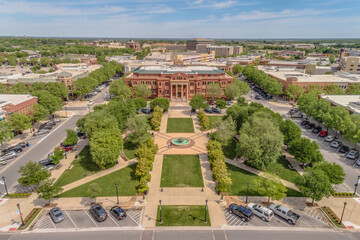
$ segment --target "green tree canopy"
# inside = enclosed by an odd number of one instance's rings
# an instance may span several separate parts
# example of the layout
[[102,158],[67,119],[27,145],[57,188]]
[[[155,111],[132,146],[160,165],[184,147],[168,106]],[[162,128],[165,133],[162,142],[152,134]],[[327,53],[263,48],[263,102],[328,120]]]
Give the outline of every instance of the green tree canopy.
[[142,118],[135,117],[133,118],[129,118],[125,125],[126,130],[130,132],[128,139],[129,140],[133,143],[137,145],[139,145],[143,142],[148,138],[150,137],[149,133],[147,132],[150,130],[150,126],[148,124],[146,119]]
[[193,109],[199,109],[203,108],[204,109],[208,107],[208,103],[207,105],[206,100],[204,96],[200,94],[195,94],[190,101],[190,105],[192,108]]
[[132,95],[132,91],[130,87],[121,79],[114,81],[110,84],[110,88],[109,90],[110,94],[117,96],[121,99],[124,100],[130,99]]
[[54,164],[58,164],[60,161],[61,160],[64,158],[64,150],[60,149],[60,147],[56,147],[54,150],[54,154],[50,156],[50,158]]
[[62,188],[54,184],[55,183],[55,179],[53,178],[51,179],[47,179],[44,181],[42,183],[37,189],[38,197],[39,199],[43,199],[49,201],[49,205],[51,203],[51,199],[52,199],[62,192]]
[[134,94],[136,97],[140,97],[147,98],[151,96],[151,91],[148,87],[147,85],[143,84],[139,84],[134,87]]
[[68,129],[65,131],[67,132],[67,136],[64,142],[63,141],[64,145],[76,145],[78,141],[78,136],[77,134],[74,130]]
[[302,95],[304,92],[303,88],[301,86],[292,84],[290,85],[289,85],[286,91],[286,95],[291,99],[297,100],[298,96]]
[[214,99],[218,99],[222,97],[224,93],[222,88],[221,87],[218,83],[212,83],[208,85],[207,86],[207,96]]
[[153,110],[156,106],[159,106],[161,108],[165,111],[167,111],[169,108],[170,107],[170,103],[169,99],[165,98],[158,97],[154,99],[150,102],[150,106]]
[[51,175],[49,171],[45,169],[42,169],[42,165],[36,162],[28,161],[25,165],[20,167],[19,172],[21,176],[18,180],[19,183],[24,186],[35,185],[39,184],[42,181],[50,177]]
[[258,189],[259,193],[263,195],[268,196],[268,201],[269,203],[270,199],[275,200],[280,200],[286,197],[287,189],[282,183],[281,184],[280,178],[273,174],[269,173],[264,173],[264,177],[254,179],[252,183],[255,187],[253,188]]
[[213,135],[214,139],[218,141],[224,145],[227,145],[233,138],[236,134],[236,123],[232,118],[231,116],[230,116],[225,119],[225,120],[217,122],[215,125],[215,126],[217,130]]
[[141,109],[146,107],[147,105],[147,103],[145,99],[141,97],[138,97],[133,99],[135,107],[137,108],[135,109]]
[[20,132],[27,129],[31,128],[31,119],[27,116],[26,115],[17,113],[14,113],[10,115],[9,120],[10,125],[16,132]]
[[291,143],[294,140],[301,138],[301,134],[302,134],[301,130],[297,125],[296,123],[289,119],[287,119],[280,124],[280,129],[284,136],[284,143],[287,145]]
[[24,83],[17,83],[15,84],[11,87],[10,93],[11,92],[13,94],[25,94],[29,93],[29,90]]
[[311,163],[320,162],[324,160],[322,155],[319,150],[320,148],[318,144],[314,141],[309,140],[308,138],[302,137],[301,138],[295,139],[289,143],[288,148],[289,153],[293,155],[296,160],[302,163]]
[[318,168],[325,172],[325,173],[328,177],[332,185],[333,184],[341,184],[343,183],[346,176],[346,174],[343,169],[340,165],[336,163],[332,163],[324,161],[317,163],[313,166],[314,169]]
[[65,85],[64,83],[54,82],[49,82],[46,87],[46,90],[51,94],[62,99],[66,99],[68,96],[68,90]]
[[10,141],[13,137],[13,132],[11,130],[11,124],[10,126],[9,122],[4,121],[0,121],[0,145],[1,145],[5,142]]
[[343,89],[338,85],[334,84],[330,85],[327,85],[325,88],[325,93],[329,95],[343,95],[345,94]]
[[63,106],[62,99],[51,94],[47,91],[36,91],[32,94],[38,97],[38,103],[44,107],[48,110],[50,114],[54,113],[56,111],[60,110],[62,107]]
[[216,100],[216,107],[222,109],[226,108],[227,103],[226,102],[224,99],[220,99]]

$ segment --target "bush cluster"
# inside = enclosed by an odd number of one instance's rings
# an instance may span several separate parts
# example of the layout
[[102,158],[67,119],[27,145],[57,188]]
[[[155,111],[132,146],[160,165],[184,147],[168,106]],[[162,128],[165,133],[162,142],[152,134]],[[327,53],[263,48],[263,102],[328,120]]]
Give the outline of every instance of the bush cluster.
[[198,115],[199,123],[201,127],[201,130],[204,130],[209,128],[210,126],[210,122],[209,117],[208,117],[203,109],[200,109]]

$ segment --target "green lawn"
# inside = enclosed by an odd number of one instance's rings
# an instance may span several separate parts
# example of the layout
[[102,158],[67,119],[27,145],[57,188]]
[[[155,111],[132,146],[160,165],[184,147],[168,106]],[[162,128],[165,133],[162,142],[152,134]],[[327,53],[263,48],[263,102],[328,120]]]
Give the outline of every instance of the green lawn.
[[237,154],[236,153],[236,149],[237,143],[233,138],[230,143],[228,145],[224,146],[223,151],[224,154],[226,158],[233,159],[235,158]]
[[167,127],[167,133],[193,133],[194,131],[193,121],[192,118],[168,118]]
[[209,129],[215,128],[214,127],[216,122],[222,121],[223,120],[223,116],[208,116],[210,123]]
[[126,157],[130,160],[136,157],[135,155],[136,151],[139,148],[136,145],[129,141],[125,141],[124,145],[124,149],[123,150]]
[[163,161],[161,181],[161,187],[204,187],[203,181],[199,158],[195,155],[165,155]]
[[92,161],[90,152],[90,148],[87,144],[84,148],[79,154],[77,160],[72,161],[73,167],[70,169],[66,169],[64,172],[56,182],[55,185],[59,186],[63,186],[83,178],[85,177],[85,173],[88,176],[100,171],[102,171],[101,170],[98,165],[97,165],[93,162]]
[[158,206],[156,226],[211,226],[210,218],[207,210],[207,223],[205,223],[205,205],[197,206],[187,206],[171,205],[173,206],[166,205],[162,205],[162,223],[160,223],[160,211]]
[[[230,164],[226,164],[232,180],[232,185],[228,191],[228,195],[233,196],[246,196],[247,187],[247,183],[250,183],[249,192],[249,196],[261,196],[263,195],[259,193],[257,189],[253,188],[251,183],[252,183],[254,179],[261,178],[261,177],[234,166]],[[303,195],[299,192],[295,190],[288,188],[287,196],[290,197],[299,197]]]
[[281,156],[277,161],[276,163],[270,165],[266,168],[266,172],[269,172],[275,174],[277,173],[278,176],[283,179],[290,182],[295,183],[295,179],[301,175],[295,170],[293,170],[288,167],[289,162]]
[[119,170],[97,179],[92,181],[60,194],[60,197],[89,197],[87,192],[90,184],[97,183],[102,190],[100,196],[116,196],[116,191],[115,184],[119,184],[118,185],[119,196],[134,196],[137,194],[136,189],[139,183],[139,182],[135,175],[135,169],[137,164],[133,164],[129,166]]

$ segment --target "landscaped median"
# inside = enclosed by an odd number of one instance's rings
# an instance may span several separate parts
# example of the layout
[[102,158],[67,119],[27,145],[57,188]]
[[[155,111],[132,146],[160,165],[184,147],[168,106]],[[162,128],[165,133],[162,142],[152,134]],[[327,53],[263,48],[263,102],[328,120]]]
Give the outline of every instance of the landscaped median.
[[23,230],[28,228],[35,219],[40,213],[42,210],[42,208],[34,208],[29,214],[24,220],[24,224],[25,224],[24,226],[20,226],[17,230]]
[[205,211],[206,205],[161,205],[161,223],[160,220],[160,206],[158,206],[157,217],[156,222],[156,226],[211,226],[210,218],[208,210],[206,212],[206,223],[205,220]]

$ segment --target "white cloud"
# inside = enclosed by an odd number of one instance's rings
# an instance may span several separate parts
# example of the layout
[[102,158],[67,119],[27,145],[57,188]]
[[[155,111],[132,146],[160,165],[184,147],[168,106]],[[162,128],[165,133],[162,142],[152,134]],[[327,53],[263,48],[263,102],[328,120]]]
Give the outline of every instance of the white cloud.
[[218,2],[207,5],[206,7],[208,7],[216,9],[229,8],[233,6],[238,2],[234,1],[228,0],[230,1],[222,2]]
[[155,7],[154,7],[150,10],[144,10],[144,12],[154,14],[152,13],[156,14],[169,13],[175,12],[173,11],[175,10],[167,6],[157,6]]
[[192,3],[194,4],[200,4],[204,2],[204,0],[197,0]]

